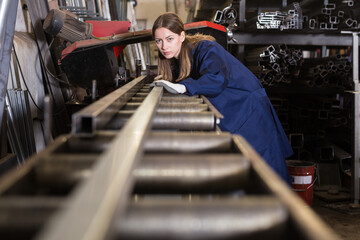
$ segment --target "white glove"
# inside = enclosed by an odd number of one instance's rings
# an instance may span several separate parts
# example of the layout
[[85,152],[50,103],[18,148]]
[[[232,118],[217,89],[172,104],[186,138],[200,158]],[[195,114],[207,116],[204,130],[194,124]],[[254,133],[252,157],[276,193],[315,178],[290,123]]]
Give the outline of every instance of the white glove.
[[150,85],[150,87],[158,86],[162,86],[168,91],[171,93],[176,94],[181,94],[186,92],[186,87],[182,84],[175,84],[170,82],[166,80],[159,80],[152,82]]

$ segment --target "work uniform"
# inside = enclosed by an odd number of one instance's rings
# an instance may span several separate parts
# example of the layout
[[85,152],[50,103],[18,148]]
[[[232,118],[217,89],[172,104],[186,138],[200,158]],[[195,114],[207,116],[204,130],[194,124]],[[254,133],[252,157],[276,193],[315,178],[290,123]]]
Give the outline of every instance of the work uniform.
[[219,126],[222,131],[226,131],[243,136],[275,171],[289,184],[290,180],[285,160],[285,158],[291,156],[293,152],[279,120],[268,98],[266,93],[259,80],[238,60],[228,52],[220,45],[214,41],[209,41],[203,40],[191,51],[192,65],[190,76],[178,83],[186,85],[188,95],[202,94],[206,96],[215,107],[224,117],[220,122]]

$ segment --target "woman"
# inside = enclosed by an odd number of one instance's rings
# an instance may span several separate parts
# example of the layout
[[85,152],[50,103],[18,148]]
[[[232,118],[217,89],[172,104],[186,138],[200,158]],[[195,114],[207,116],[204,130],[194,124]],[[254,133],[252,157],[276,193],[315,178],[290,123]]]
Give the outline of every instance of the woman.
[[264,159],[286,182],[290,183],[289,175],[286,167],[285,158],[293,154],[291,147],[281,125],[261,83],[243,64],[229,53],[210,36],[202,35],[189,36],[185,34],[183,22],[175,13],[165,13],[157,18],[152,29],[152,33],[159,51],[159,72],[164,80],[155,81],[153,85],[161,85],[173,93],[184,93],[190,95],[200,94],[206,96],[210,101],[224,116],[219,125],[221,130],[241,135],[247,140]]

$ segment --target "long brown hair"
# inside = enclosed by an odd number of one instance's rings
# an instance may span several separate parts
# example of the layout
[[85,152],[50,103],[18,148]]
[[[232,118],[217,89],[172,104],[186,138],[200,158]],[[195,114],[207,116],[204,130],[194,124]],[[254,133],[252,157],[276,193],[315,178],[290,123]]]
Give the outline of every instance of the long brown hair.
[[[181,49],[178,57],[179,71],[179,75],[177,79],[173,79],[171,67],[171,59],[166,59],[159,51],[158,66],[158,72],[162,75],[163,79],[173,82],[178,82],[184,79],[190,75],[191,67],[191,62],[189,52],[192,48],[195,48],[198,43],[203,40],[213,41],[215,40],[212,36],[208,35],[199,34],[191,35],[186,35],[185,39],[182,43]],[[159,28],[165,28],[179,35],[184,31],[185,33],[184,25],[181,19],[174,13],[169,12],[161,15],[156,19],[153,25],[152,32],[153,38],[155,35],[155,31]]]

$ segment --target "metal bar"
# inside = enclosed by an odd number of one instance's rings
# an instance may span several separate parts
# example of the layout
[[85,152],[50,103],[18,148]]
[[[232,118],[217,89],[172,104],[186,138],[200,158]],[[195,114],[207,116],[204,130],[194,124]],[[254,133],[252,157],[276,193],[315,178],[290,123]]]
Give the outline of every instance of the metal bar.
[[30,156],[30,152],[29,148],[30,146],[30,142],[27,140],[29,139],[25,122],[26,119],[25,118],[22,103],[21,95],[21,91],[22,90],[18,89],[14,91],[15,97],[16,98],[17,120],[19,124],[19,132],[20,138],[22,142],[24,154],[25,158],[28,158]]
[[239,5],[239,28],[242,30],[244,30],[245,23],[246,17],[246,0],[240,0]]
[[353,42],[352,41],[353,52],[352,50],[353,58],[353,81],[354,85],[353,98],[353,142],[352,153],[353,157],[352,166],[352,199],[355,204],[359,204],[360,200],[360,94],[359,71],[359,32],[342,31],[341,33],[348,34],[352,34],[352,38]]
[[6,91],[8,83],[9,70],[12,46],[16,20],[18,1],[8,0],[2,0],[0,7],[0,43],[1,41],[0,50],[0,133],[2,127],[1,125],[4,114],[5,105]]
[[7,22],[8,14],[8,12],[11,6],[10,5],[12,1],[10,0],[2,0],[0,7],[0,41],[2,41],[6,29],[5,28],[6,26],[5,22]]
[[[359,84],[359,47],[359,40],[358,36],[359,34],[358,32],[354,32],[352,33],[353,45],[353,81],[356,85],[357,87]],[[356,91],[360,90],[360,89],[355,89]]]
[[28,92],[29,91],[26,90],[22,91],[24,104],[23,106],[24,106],[27,118],[26,122],[28,127],[30,139],[31,147],[30,145],[31,152],[32,154],[36,153],[36,147],[34,135],[33,122],[30,109]]
[[94,168],[94,172],[89,179],[74,192],[67,209],[55,217],[39,236],[39,239],[49,240],[60,239],[76,240],[83,239],[91,240],[104,239],[108,232],[108,228],[115,213],[121,215],[126,205],[128,196],[132,188],[133,183],[132,172],[142,154],[144,140],[151,126],[151,122],[163,91],[161,87],[155,87],[146,99],[143,104],[113,141],[111,147],[101,156],[103,157]]
[[46,145],[50,144],[52,141],[52,133],[51,135],[53,124],[52,118],[53,112],[52,103],[49,96],[47,94],[44,99],[44,129],[45,141]]
[[140,76],[142,77],[137,78],[120,88],[102,98],[78,112],[72,115],[72,130],[73,134],[84,135],[86,136],[93,135],[97,129],[98,130],[108,123],[118,111],[122,107],[126,104],[133,95],[142,87],[145,76]]
[[7,94],[6,97],[6,105],[8,117],[7,116],[8,128],[8,135],[14,152],[17,156],[18,162],[19,165],[23,163],[24,163],[25,157],[24,155],[22,143],[20,139],[18,129],[15,124],[14,115],[8,96]]

